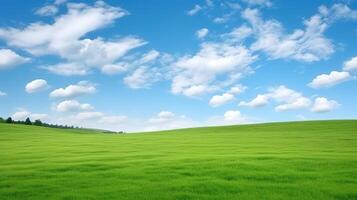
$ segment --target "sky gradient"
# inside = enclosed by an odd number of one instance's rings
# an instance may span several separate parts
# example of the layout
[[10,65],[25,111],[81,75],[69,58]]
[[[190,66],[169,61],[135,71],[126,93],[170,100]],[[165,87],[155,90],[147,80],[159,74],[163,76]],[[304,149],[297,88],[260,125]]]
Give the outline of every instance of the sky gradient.
[[355,119],[357,115],[356,103],[357,99],[357,0],[310,1],[256,0],[215,0],[187,1],[177,0],[163,1],[115,0],[97,1],[58,0],[52,1],[24,1],[4,0],[0,9],[0,116],[4,118],[10,116],[17,120],[23,120],[28,117],[54,123],[112,130],[137,131],[147,131],[188,127],[269,122],[326,119]]

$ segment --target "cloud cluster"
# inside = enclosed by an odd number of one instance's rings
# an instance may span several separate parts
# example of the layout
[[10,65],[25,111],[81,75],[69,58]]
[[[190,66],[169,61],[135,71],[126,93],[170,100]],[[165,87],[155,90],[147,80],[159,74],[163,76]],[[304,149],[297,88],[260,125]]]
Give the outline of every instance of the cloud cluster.
[[250,71],[250,65],[256,58],[246,47],[238,45],[231,45],[224,42],[222,43],[203,43],[200,50],[194,55],[187,55],[180,58],[173,64],[176,73],[173,77],[171,91],[175,94],[182,94],[186,96],[196,96],[217,90],[222,82],[217,80],[218,75],[221,80],[228,81],[247,73]]
[[304,21],[305,29],[298,29],[290,34],[286,34],[281,23],[275,20],[263,20],[258,9],[251,9],[249,8],[243,11],[242,16],[245,19],[250,23],[256,40],[251,47],[253,51],[263,51],[268,55],[270,59],[290,59],[307,62],[318,61],[327,57],[334,52],[333,46],[330,40],[325,37],[324,33],[327,27],[325,20],[318,14],[313,16],[309,19]]
[[[313,101],[309,98],[304,96],[300,93],[294,90],[290,89],[283,85],[280,86],[269,89],[268,93],[262,94],[257,95],[254,99],[248,102],[243,101],[239,103],[239,106],[257,107],[261,107],[267,105],[270,101],[274,101],[279,104],[275,107],[275,111],[279,112],[293,110],[310,108]],[[332,106],[332,102],[338,103],[332,100],[328,100],[324,97],[320,97],[315,99],[315,101],[311,109],[312,112],[321,112],[323,109],[326,113],[338,107],[336,106]],[[329,103],[325,102],[330,102],[329,106],[325,106]],[[321,103],[323,105],[318,105]]]
[[241,93],[245,91],[247,87],[246,87],[242,85],[238,85],[233,87],[228,91],[226,92],[221,95],[215,95],[210,99],[209,103],[212,107],[216,107],[221,106],[233,100],[234,100],[235,96],[236,95]]
[[142,39],[132,36],[108,40],[98,37],[94,39],[83,38],[89,33],[107,26],[114,23],[114,21],[128,14],[128,12],[118,7],[113,7],[108,5],[102,1],[96,1],[93,6],[88,5],[81,3],[67,3],[68,12],[54,18],[53,24],[48,24],[40,22],[33,23],[24,28],[0,28],[0,39],[6,40],[7,45],[23,49],[35,56],[48,55],[56,55],[67,61],[65,63],[61,63],[51,66],[45,66],[48,70],[57,74],[70,75],[82,75],[86,74],[93,68],[100,68],[108,64],[112,64],[131,50],[147,43],[142,40]]

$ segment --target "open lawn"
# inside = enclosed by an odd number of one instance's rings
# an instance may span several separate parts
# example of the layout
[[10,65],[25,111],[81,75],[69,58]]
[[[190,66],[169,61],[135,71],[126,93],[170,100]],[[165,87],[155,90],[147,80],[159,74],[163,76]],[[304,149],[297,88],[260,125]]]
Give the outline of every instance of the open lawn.
[[31,199],[35,200],[46,199],[131,199],[135,200],[150,199],[279,199],[339,199],[343,200],[357,199],[357,121],[317,121],[313,122],[298,122],[188,129],[150,133],[115,135],[92,131],[55,129],[32,126],[5,124],[0,124],[0,199]]

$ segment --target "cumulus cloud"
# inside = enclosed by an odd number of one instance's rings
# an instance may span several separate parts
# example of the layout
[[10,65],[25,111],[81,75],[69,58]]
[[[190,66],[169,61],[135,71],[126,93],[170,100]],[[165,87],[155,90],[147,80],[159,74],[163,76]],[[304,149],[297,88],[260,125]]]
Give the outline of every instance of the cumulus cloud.
[[246,118],[242,116],[241,112],[237,110],[229,110],[224,113],[224,120],[228,122],[239,123],[246,122],[247,120]]
[[47,118],[49,116],[46,114],[32,113],[29,111],[22,109],[16,112],[11,116],[13,120],[20,120],[22,121],[26,119],[26,118],[30,118],[32,121],[37,120],[43,120]]
[[248,102],[242,101],[239,103],[239,106],[256,107],[261,107],[266,105],[267,103],[268,105],[269,99],[267,95],[262,95],[260,94],[252,100]]
[[89,111],[94,109],[94,107],[89,104],[82,104],[75,100],[67,100],[59,103],[56,107],[56,111],[61,112],[72,112],[85,111]]
[[[49,67],[48,70],[57,74],[72,75],[69,69],[76,69],[74,75],[81,75],[86,74],[91,68],[99,68],[105,65],[112,64],[133,49],[146,44],[142,39],[132,36],[107,40],[100,37],[92,39],[84,38],[86,34],[102,28],[114,23],[114,21],[128,14],[128,12],[118,7],[113,7],[108,5],[102,1],[96,1],[93,6],[80,3],[67,3],[68,12],[62,15],[56,17],[52,24],[48,24],[39,22],[33,23],[23,28],[0,28],[0,39],[6,40],[7,45],[23,49],[35,56],[46,55],[56,55],[67,61],[64,63]],[[67,63],[73,63],[70,65]]]
[[196,35],[198,38],[202,38],[206,37],[209,32],[210,31],[206,28],[201,28],[203,29],[199,29],[196,33]]
[[353,71],[357,70],[357,57],[354,57],[344,63],[344,65],[343,69],[346,71]]
[[65,88],[60,88],[56,89],[50,93],[50,97],[57,98],[69,98],[93,93],[96,92],[96,88],[92,83],[85,81],[80,81],[78,84],[74,85],[70,85]]
[[311,109],[312,112],[321,113],[329,112],[339,107],[339,103],[333,100],[328,100],[327,98],[323,97],[319,97],[317,98],[316,98],[313,105]]
[[244,124],[251,123],[247,117],[242,114],[239,110],[228,110],[222,115],[224,116],[217,116],[209,118],[207,122],[210,126],[225,125]]
[[199,52],[194,55],[187,55],[180,58],[175,62],[173,64],[175,74],[172,81],[171,91],[175,94],[182,94],[186,96],[196,96],[217,90],[220,86],[220,84],[217,80],[217,76],[221,76],[221,80],[227,80],[231,77],[248,73],[250,70],[249,66],[256,58],[248,49],[240,45],[231,45],[223,42],[221,43],[203,43]]
[[235,96],[236,95],[241,93],[245,91],[247,87],[242,85],[238,85],[231,87],[227,92],[221,95],[215,95],[210,99],[209,103],[212,107],[216,107],[221,106],[233,100],[234,100]]
[[46,89],[49,87],[46,80],[41,79],[38,79],[34,80],[28,83],[25,87],[26,92],[29,93],[33,93],[45,90]]
[[313,80],[310,84],[309,82],[309,86],[315,89],[331,87],[338,84],[346,81],[350,79],[351,77],[349,72],[343,72],[333,71],[329,74],[323,74],[319,75],[315,78]]
[[286,86],[282,85],[281,86],[272,88],[270,88],[268,93],[264,94],[260,94],[252,100],[249,102],[242,101],[239,105],[242,106],[257,107],[261,107],[267,104],[271,100],[273,100],[279,104],[275,107],[275,110],[279,112],[282,111],[294,110],[298,109],[307,108],[310,106],[311,102],[310,98],[305,97],[300,93],[286,87]]
[[192,16],[196,14],[203,9],[200,5],[195,5],[191,10],[187,11],[187,15]]
[[0,49],[0,70],[3,69],[7,69],[17,65],[25,63],[29,61],[31,59],[23,57],[17,54],[11,50],[9,49]]
[[216,95],[212,97],[209,103],[212,107],[217,107],[227,103],[228,102],[232,101],[234,99],[234,95],[233,95],[229,93],[225,93],[221,95]]

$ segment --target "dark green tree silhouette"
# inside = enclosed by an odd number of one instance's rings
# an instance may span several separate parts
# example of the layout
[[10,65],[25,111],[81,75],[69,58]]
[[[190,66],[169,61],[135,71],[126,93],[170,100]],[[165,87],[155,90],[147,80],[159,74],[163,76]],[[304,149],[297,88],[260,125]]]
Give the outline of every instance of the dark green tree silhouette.
[[6,123],[13,123],[13,121],[11,117],[10,117],[6,119]]
[[25,123],[25,125],[32,125],[32,123],[30,119],[28,118],[26,118]]
[[44,124],[40,121],[42,120],[35,120],[35,122],[33,124],[37,126],[42,126]]

